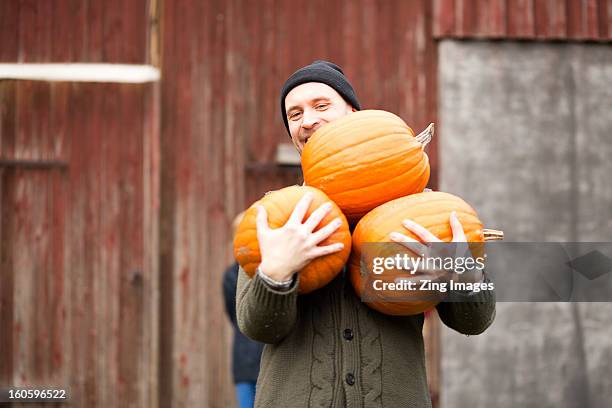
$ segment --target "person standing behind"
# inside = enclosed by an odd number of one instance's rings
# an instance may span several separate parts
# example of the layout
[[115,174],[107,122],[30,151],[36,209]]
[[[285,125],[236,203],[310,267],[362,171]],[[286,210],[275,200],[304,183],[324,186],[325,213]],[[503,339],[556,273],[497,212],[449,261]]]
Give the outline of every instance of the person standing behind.
[[[223,292],[226,311],[233,327],[232,366],[232,375],[235,386],[236,397],[238,404],[238,408],[252,408],[254,405],[257,377],[258,377],[263,344],[250,339],[240,332],[237,322],[236,313],[236,293],[239,265],[235,262],[226,269],[223,278]],[[233,231],[235,232],[237,226],[243,215],[239,214],[235,219],[233,225]]]

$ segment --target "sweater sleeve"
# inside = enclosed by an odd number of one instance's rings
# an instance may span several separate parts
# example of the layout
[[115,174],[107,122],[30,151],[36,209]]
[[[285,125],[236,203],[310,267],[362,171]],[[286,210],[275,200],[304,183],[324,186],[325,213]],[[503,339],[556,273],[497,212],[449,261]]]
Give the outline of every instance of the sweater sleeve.
[[485,331],[492,323],[495,317],[496,310],[495,295],[494,291],[490,290],[474,293],[464,293],[455,291],[450,293],[448,300],[437,305],[436,308],[440,317],[444,324],[460,333],[468,335],[476,335]]
[[236,309],[239,329],[248,337],[256,341],[271,344],[277,343],[287,336],[296,324],[299,275],[288,291],[277,291],[269,287],[257,274],[251,279],[240,266],[237,286]]

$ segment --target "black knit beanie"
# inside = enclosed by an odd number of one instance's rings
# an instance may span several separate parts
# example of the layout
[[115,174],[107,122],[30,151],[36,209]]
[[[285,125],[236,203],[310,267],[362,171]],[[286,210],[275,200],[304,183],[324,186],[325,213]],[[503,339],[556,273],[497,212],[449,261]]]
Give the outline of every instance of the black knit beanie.
[[361,109],[353,88],[348,80],[339,66],[327,61],[317,60],[310,64],[301,68],[292,74],[287,80],[282,88],[280,97],[281,113],[283,120],[288,132],[289,132],[288,120],[286,114],[285,99],[288,93],[295,87],[308,82],[317,82],[326,84],[338,92],[344,99],[348,103],[357,110]]

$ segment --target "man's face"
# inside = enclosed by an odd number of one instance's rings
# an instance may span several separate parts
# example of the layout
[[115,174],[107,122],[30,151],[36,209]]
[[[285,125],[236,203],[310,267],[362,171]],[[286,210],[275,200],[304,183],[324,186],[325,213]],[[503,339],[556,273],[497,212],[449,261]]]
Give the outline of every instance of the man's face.
[[339,93],[329,86],[325,84],[316,82],[309,82],[298,86],[292,89],[287,95],[285,99],[285,106],[291,138],[298,151],[301,153],[305,144],[315,131],[325,124],[331,122],[352,112],[355,111],[342,97]]

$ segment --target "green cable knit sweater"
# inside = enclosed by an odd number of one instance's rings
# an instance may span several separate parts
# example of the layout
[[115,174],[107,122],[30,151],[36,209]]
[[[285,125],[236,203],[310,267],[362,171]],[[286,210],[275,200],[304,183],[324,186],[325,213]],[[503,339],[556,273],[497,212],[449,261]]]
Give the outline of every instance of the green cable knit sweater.
[[[430,407],[431,403],[427,387],[422,329],[424,320],[424,314],[405,317],[384,315],[369,308],[356,296],[345,271],[327,286],[307,295],[297,295],[297,280],[287,292],[274,291],[257,275],[251,280],[241,268],[237,286],[237,317],[240,330],[252,339],[265,343],[257,386],[255,407],[262,408],[343,407],[385,408]],[[437,310],[442,321],[448,326],[464,334],[480,334],[492,323],[495,313],[495,300],[493,291],[484,291],[474,294],[451,293],[455,300],[470,300],[462,302],[446,302],[438,305]]]

